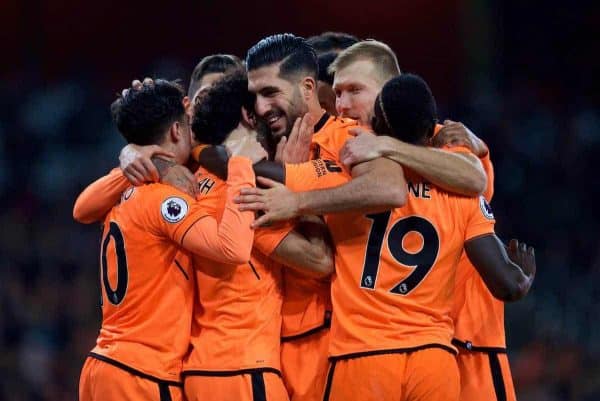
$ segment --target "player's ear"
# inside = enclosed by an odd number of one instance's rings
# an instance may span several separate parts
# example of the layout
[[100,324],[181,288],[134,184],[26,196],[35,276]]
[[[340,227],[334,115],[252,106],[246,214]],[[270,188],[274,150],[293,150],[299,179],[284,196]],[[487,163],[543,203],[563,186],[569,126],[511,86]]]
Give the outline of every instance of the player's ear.
[[245,107],[242,107],[241,112],[242,117],[242,121],[241,121],[246,127],[250,128],[254,128],[256,123],[255,117],[253,113],[248,112]]
[[182,103],[184,107],[184,109],[187,115],[191,118],[193,113],[193,109],[191,101],[189,97],[188,96],[184,96]]
[[178,121],[174,121],[176,122],[172,123],[169,129],[169,135],[171,142],[175,143],[179,142],[182,138],[183,132],[182,128],[182,124]]
[[317,83],[314,78],[310,76],[305,76],[301,81],[300,85],[302,94],[305,100],[307,100],[313,97],[317,96]]

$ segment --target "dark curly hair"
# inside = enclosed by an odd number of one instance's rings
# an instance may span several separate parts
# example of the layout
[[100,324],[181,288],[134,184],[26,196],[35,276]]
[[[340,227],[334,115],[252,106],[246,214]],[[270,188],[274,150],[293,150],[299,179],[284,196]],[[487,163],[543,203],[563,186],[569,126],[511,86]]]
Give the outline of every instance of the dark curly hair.
[[201,143],[215,145],[221,144],[238,125],[242,119],[242,107],[251,112],[253,108],[255,98],[248,90],[248,80],[245,71],[237,71],[227,75],[218,81],[202,96],[200,101],[195,106],[192,121],[192,130],[197,141]]
[[130,89],[125,96],[119,98],[112,103],[111,108],[112,117],[118,129],[128,142],[140,145],[160,144],[163,140],[165,132],[171,124],[177,121],[184,122],[185,111],[182,101],[185,95],[183,87],[177,82],[160,79],[155,79],[152,84],[144,84],[140,90]]

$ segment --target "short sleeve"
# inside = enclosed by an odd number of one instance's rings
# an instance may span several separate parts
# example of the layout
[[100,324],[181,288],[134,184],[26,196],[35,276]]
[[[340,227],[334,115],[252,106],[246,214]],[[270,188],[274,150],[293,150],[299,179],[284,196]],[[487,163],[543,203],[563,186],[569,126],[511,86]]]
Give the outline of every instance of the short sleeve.
[[254,247],[266,256],[270,256],[287,235],[294,229],[294,224],[290,220],[285,222],[280,222],[272,226],[259,228],[255,231],[254,242]]
[[487,177],[487,185],[485,190],[483,194],[487,201],[491,202],[494,192],[494,169],[491,161],[490,154],[489,150],[486,155],[480,159]]
[[483,196],[480,196],[476,198],[463,198],[463,202],[468,202],[469,207],[462,209],[468,211],[469,211],[466,219],[465,242],[473,238],[484,235],[494,233],[495,218],[491,207]]
[[335,162],[331,160],[320,159],[316,159],[304,163],[296,164],[285,164],[285,185],[293,191],[308,191],[318,189],[325,189],[335,187],[347,183],[352,178],[344,169]]
[[192,226],[199,220],[204,217],[208,216],[208,212],[194,199],[186,194],[166,185],[160,184],[153,184],[152,193],[149,197],[149,204],[145,206],[148,211],[151,224],[159,233],[168,237],[177,243],[181,244],[185,235]]

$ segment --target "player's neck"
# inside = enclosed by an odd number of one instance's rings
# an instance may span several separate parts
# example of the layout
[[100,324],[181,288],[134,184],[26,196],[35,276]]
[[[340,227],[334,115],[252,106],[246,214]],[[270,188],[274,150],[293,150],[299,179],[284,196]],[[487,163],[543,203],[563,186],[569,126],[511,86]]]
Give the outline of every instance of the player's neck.
[[322,117],[326,112],[326,110],[321,107],[317,102],[317,105],[312,107],[309,106],[308,114],[309,113],[311,117],[311,118],[315,123],[316,124]]

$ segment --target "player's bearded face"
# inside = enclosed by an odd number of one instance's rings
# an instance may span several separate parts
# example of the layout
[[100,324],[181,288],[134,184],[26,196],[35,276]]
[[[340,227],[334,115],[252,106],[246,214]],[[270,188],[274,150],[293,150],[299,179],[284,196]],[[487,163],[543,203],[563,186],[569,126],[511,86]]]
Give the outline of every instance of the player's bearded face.
[[256,95],[256,102],[255,107],[256,115],[265,122],[271,131],[273,137],[278,138],[289,135],[296,119],[304,114],[308,111],[308,107],[301,94],[299,83],[289,81],[279,76],[279,67],[275,65],[259,68],[248,73],[249,85],[249,90]]

